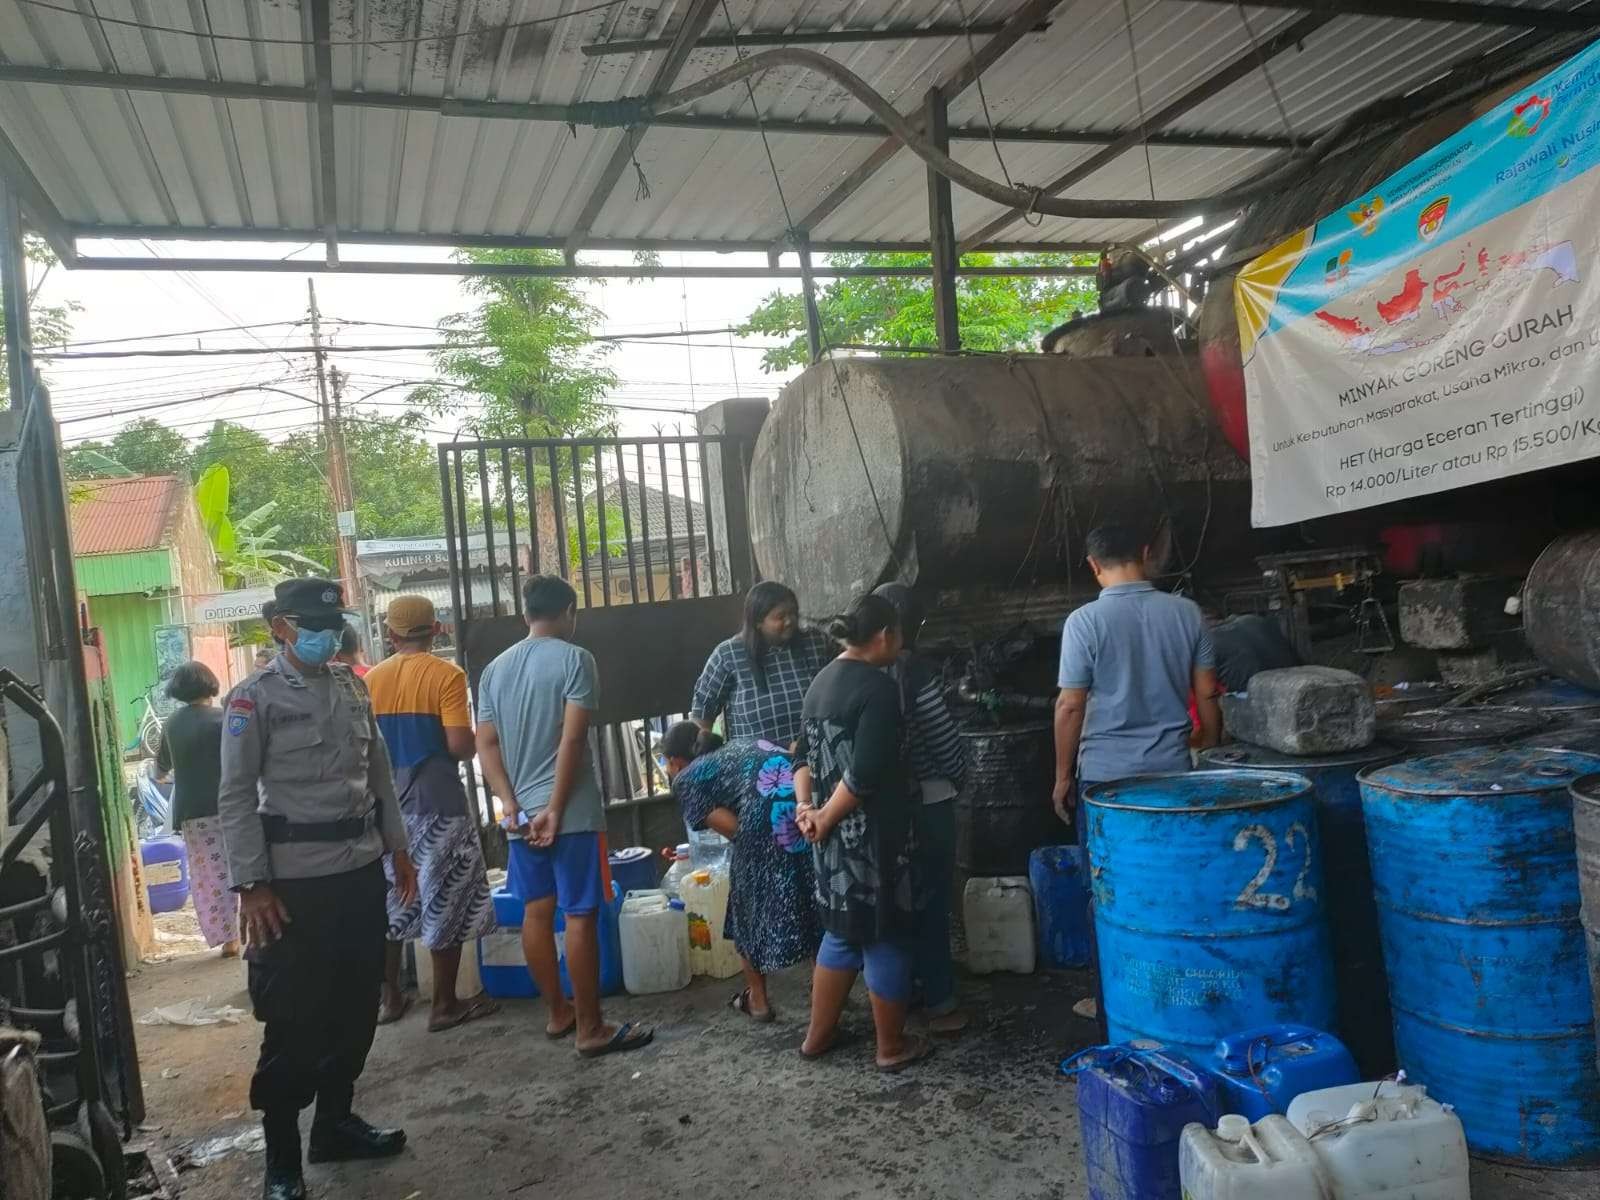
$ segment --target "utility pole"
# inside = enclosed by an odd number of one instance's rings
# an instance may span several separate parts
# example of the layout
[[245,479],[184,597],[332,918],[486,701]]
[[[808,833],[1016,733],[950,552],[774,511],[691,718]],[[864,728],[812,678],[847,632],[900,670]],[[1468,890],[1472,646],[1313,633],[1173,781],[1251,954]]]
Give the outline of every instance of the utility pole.
[[321,337],[320,318],[313,280],[308,279],[309,314],[316,370],[320,415],[327,454],[327,483],[335,516],[338,571],[344,586],[347,607],[362,609],[362,589],[356,562],[356,534],[353,491],[345,450],[341,418],[342,378],[337,369],[329,370]]

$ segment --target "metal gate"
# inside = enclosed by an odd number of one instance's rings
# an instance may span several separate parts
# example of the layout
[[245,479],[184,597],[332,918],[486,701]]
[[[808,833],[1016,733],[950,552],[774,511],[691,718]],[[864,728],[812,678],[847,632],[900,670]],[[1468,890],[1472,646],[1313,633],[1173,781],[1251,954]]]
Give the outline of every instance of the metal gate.
[[[595,655],[602,694],[595,722],[603,794],[611,806],[659,798],[666,790],[652,747],[654,738],[689,708],[693,684],[711,648],[738,630],[744,597],[755,575],[745,505],[750,443],[727,434],[686,436],[470,441],[439,446],[457,657],[474,689],[485,664],[526,634],[521,592],[531,574],[559,575],[577,590],[580,608],[576,640]],[[489,820],[487,801],[479,815]]]

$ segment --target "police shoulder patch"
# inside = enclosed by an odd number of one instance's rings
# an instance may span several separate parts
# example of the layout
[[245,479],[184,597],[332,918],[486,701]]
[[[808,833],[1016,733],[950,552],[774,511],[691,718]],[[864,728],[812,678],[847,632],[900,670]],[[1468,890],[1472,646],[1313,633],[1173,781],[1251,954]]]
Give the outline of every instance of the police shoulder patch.
[[254,702],[242,697],[235,697],[229,701],[226,713],[226,729],[230,735],[236,737],[241,735],[247,727],[254,714],[255,706]]

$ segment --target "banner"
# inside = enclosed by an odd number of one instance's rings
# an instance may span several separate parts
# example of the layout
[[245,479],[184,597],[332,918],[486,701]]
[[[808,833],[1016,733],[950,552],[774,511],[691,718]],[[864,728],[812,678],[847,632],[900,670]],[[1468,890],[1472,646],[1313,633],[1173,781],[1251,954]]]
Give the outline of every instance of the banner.
[[274,587],[265,587],[247,589],[190,597],[190,622],[197,624],[228,623],[260,618],[263,603],[274,599]]
[[1595,44],[1333,214],[1296,234],[1242,269],[1234,287],[1249,416],[1254,525],[1279,525],[1513,475],[1600,455],[1600,257],[1600,43]]

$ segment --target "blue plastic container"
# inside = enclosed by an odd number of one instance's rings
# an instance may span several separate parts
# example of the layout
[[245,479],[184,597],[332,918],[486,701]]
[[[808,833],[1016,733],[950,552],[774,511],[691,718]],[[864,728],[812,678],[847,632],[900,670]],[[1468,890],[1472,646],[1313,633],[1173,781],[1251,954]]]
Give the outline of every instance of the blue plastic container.
[[1077,1075],[1079,1121],[1090,1200],[1182,1200],[1178,1148],[1182,1128],[1193,1121],[1212,1127],[1220,1114],[1215,1084],[1183,1056],[1162,1050],[1105,1045],[1086,1050],[1061,1064],[1064,1073]]
[[1306,776],[1314,785],[1326,887],[1326,907],[1331,938],[1338,1011],[1337,1032],[1356,1060],[1365,1078],[1380,1079],[1396,1070],[1388,993],[1357,775],[1360,770],[1402,757],[1398,749],[1380,743],[1362,750],[1318,756],[1293,756],[1245,742],[1204,751],[1200,757],[1204,767],[1282,770]]
[[1111,1038],[1121,1042],[1143,1039],[1205,1057],[1219,1038],[1236,1031],[1280,1022],[1331,1028],[1335,1010],[1331,949],[1323,904],[1323,878],[1312,784],[1305,777],[1279,771],[1217,770],[1145,777],[1091,786],[1084,795],[1104,1013]]
[[1290,1102],[1301,1093],[1359,1082],[1363,1077],[1347,1047],[1332,1034],[1297,1025],[1275,1025],[1241,1032],[1220,1039],[1210,1059],[1200,1065],[1216,1081],[1222,1112],[1242,1114],[1254,1122],[1270,1114],[1284,1114]]
[[520,933],[524,918],[524,903],[505,888],[493,892],[491,897],[498,929],[479,939],[477,949],[480,977],[485,993],[496,999],[522,999],[536,997],[538,992],[522,956]]
[[1076,846],[1048,846],[1036,849],[1030,854],[1028,875],[1035,909],[1039,965],[1046,968],[1073,968],[1089,966],[1092,955],[1090,936],[1087,873],[1081,849]]
[[189,900],[190,884],[186,848],[180,836],[164,836],[140,841],[140,854],[151,913],[166,913],[181,909]]
[[631,891],[655,890],[659,885],[661,874],[655,853],[644,847],[635,846],[617,850],[610,853],[608,859],[612,879],[624,896]]
[[[619,921],[624,894],[613,880],[611,902],[601,907],[599,914],[599,970],[601,995],[613,995],[623,992]],[[498,998],[519,998],[537,996],[538,992],[525,965],[485,964],[482,944],[480,939],[480,971],[487,993]],[[523,922],[524,908],[522,901],[502,887],[491,895],[501,933],[520,930]],[[554,922],[562,993],[571,999],[572,991],[567,969],[564,938],[565,916],[558,908]]]
[[1577,777],[1600,770],[1600,758],[1556,750],[1496,747],[1462,750],[1363,771],[1360,780],[1401,1066],[1434,1097],[1455,1107],[1474,1153],[1546,1167],[1600,1163],[1600,1085],[1568,785]]

